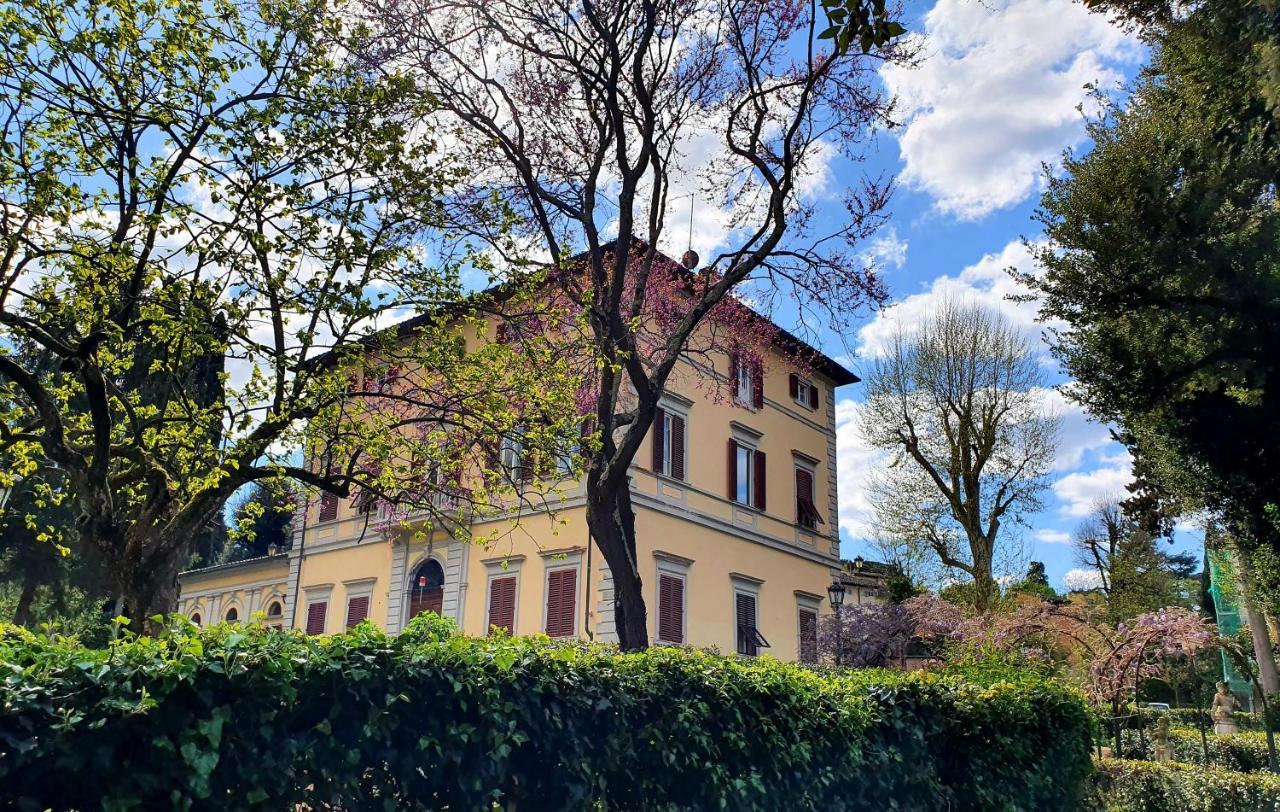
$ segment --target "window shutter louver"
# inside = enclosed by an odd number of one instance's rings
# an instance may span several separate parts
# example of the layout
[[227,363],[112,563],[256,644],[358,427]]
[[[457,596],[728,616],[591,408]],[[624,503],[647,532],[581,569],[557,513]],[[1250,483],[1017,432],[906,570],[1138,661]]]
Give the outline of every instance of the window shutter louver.
[[797,399],[799,392],[799,377],[793,373],[789,375],[789,394],[792,399]]
[[740,359],[736,353],[730,353],[730,367],[729,378],[731,390],[736,399],[738,391],[739,371]]
[[327,611],[327,602],[313,602],[308,605],[306,625],[306,633],[310,635],[324,634]]
[[318,521],[323,522],[331,521],[335,519],[337,515],[338,505],[338,497],[334,494],[327,492],[323,492],[320,496]]
[[727,472],[728,470],[728,498],[732,501],[736,501],[737,495],[737,443],[732,438],[728,442]]
[[817,615],[815,611],[802,608],[799,612],[799,653],[800,661],[804,663],[817,663]]
[[809,403],[810,407],[816,410],[818,408],[819,402],[818,388],[816,384],[811,383],[809,390]]
[[577,571],[573,569],[554,570],[548,575],[547,584],[548,593],[547,602],[546,634],[551,637],[568,637],[574,635],[576,606],[576,579]]
[[515,575],[510,577],[494,578],[490,583],[489,626],[503,629],[509,633],[513,631],[514,623],[516,580]]
[[660,641],[677,644],[683,644],[684,594],[684,580],[675,576],[663,574],[659,577],[658,637]]
[[348,601],[346,628],[351,629],[367,618],[369,609],[369,604],[370,600],[369,596],[352,597]]
[[759,511],[766,511],[766,472],[765,453],[758,450],[754,452],[755,472],[755,506]]
[[652,471],[659,473],[663,472],[665,462],[663,452],[664,447],[665,415],[664,410],[660,408],[656,410],[656,415],[653,423],[652,438]]
[[758,409],[763,408],[764,403],[763,388],[763,368],[761,363],[758,362],[753,365],[751,372],[752,384],[753,389],[752,394],[754,408]]
[[796,488],[796,501],[797,523],[807,526],[812,526],[809,514],[808,506],[811,502],[813,489],[812,476],[807,470],[798,467],[795,472]]
[[674,479],[685,480],[685,422],[683,418],[673,414],[671,423],[672,431],[671,445],[672,451],[671,469],[670,474]]
[[754,596],[739,593],[735,595],[736,602],[736,610],[738,653],[753,656],[759,652],[755,642],[754,630],[756,622],[756,601]]

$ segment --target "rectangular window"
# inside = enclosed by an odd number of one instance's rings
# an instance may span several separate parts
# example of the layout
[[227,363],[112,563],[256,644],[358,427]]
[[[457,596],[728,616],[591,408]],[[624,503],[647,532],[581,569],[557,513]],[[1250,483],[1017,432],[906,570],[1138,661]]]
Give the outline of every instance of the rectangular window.
[[795,374],[791,374],[789,379],[790,389],[790,394],[793,400],[806,408],[816,410],[819,402],[819,395],[817,386],[812,382]]
[[657,637],[659,642],[681,645],[684,643],[684,616],[685,580],[679,576],[660,572],[658,588],[658,632]]
[[488,620],[488,629],[496,628],[512,633],[514,629],[516,584],[516,575],[490,578],[490,586]]
[[545,633],[550,637],[573,637],[576,633],[576,607],[577,587],[576,582],[577,568],[563,568],[550,571],[547,576],[547,593]]
[[317,635],[325,633],[327,610],[327,601],[318,601],[309,603],[307,608],[306,631],[307,635]]
[[320,496],[318,522],[325,522],[332,521],[337,518],[338,504],[338,497],[334,494],[327,492],[323,492]]
[[522,445],[517,439],[508,437],[502,440],[500,455],[500,463],[507,472],[511,479],[517,482],[523,482],[532,478],[532,473],[527,463],[527,459]]
[[685,476],[686,435],[685,418],[681,415],[659,408],[655,417],[652,442],[653,448],[652,467],[654,471],[678,480],[684,480]]
[[816,507],[814,477],[813,473],[806,468],[797,466],[795,472],[797,523],[804,527],[815,530],[818,524],[824,524],[820,514]]
[[737,503],[754,507],[762,511],[766,510],[766,454],[758,450],[730,438],[728,445],[729,498]]
[[762,636],[757,627],[757,600],[755,595],[739,591],[735,593],[735,609],[737,633],[737,653],[746,656],[757,656],[760,649],[769,645]]
[[818,659],[818,644],[817,640],[818,618],[816,610],[801,606],[798,610],[799,658],[802,663],[816,663]]
[[368,617],[370,602],[370,597],[366,595],[362,596],[350,597],[348,600],[347,608],[346,629],[352,629]]
[[735,395],[739,402],[749,405],[753,403],[753,395],[754,389],[752,371],[751,365],[739,359],[737,365],[737,376]]

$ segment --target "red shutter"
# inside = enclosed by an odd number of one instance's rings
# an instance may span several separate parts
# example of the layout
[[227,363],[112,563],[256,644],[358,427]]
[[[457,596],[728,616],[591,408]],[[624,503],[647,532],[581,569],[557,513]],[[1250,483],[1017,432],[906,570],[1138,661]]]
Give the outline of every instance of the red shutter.
[[795,474],[797,523],[811,527],[813,523],[809,514],[809,507],[812,503],[813,493],[813,481],[810,472],[801,468],[796,468]]
[[684,644],[684,594],[685,584],[683,579],[672,575],[662,574],[659,578],[658,635],[659,641],[677,644]]
[[509,633],[513,631],[514,625],[516,581],[515,575],[491,579],[490,584],[489,613],[489,626],[501,628]]
[[551,637],[566,637],[573,636],[575,629],[576,597],[576,569],[561,569],[550,572],[547,581],[547,605],[546,634]]
[[799,377],[793,373],[789,375],[789,394],[792,399],[797,399],[799,391]]
[[652,437],[652,471],[659,473],[663,472],[664,464],[663,452],[664,440],[664,410],[658,407],[653,424]]
[[766,472],[765,453],[758,450],[754,452],[755,474],[755,507],[761,511],[766,511]]
[[327,492],[323,492],[320,496],[318,521],[323,522],[331,521],[336,519],[338,507],[338,497],[334,494]]
[[761,362],[756,362],[752,367],[751,371],[753,406],[757,409],[763,408],[764,403],[763,386],[763,370]]
[[808,663],[813,663],[817,661],[817,615],[815,611],[808,609],[799,609],[799,657],[801,662]]
[[728,496],[731,501],[736,501],[737,495],[737,444],[733,439],[729,439],[728,444],[728,457],[727,461],[728,483]]
[[507,341],[507,325],[505,321],[499,321],[496,327],[496,341],[500,344],[505,344]]
[[368,617],[369,605],[370,600],[369,596],[362,596],[358,597],[353,597],[348,600],[346,627],[348,629],[353,628]]
[[672,452],[671,469],[670,476],[679,480],[685,480],[685,423],[683,418],[677,415],[672,415],[672,436],[671,440]]
[[325,630],[326,617],[327,611],[327,601],[309,603],[307,612],[306,631],[307,635],[316,635],[323,634]]
[[736,353],[730,353],[730,371],[729,373],[730,387],[734,400],[737,398],[740,360]]
[[758,652],[758,648],[755,642],[756,608],[756,602],[754,596],[736,592],[735,599],[736,606],[737,644],[737,653],[755,656]]
[[819,404],[819,400],[818,389],[816,384],[811,383],[809,391],[810,408],[817,409]]

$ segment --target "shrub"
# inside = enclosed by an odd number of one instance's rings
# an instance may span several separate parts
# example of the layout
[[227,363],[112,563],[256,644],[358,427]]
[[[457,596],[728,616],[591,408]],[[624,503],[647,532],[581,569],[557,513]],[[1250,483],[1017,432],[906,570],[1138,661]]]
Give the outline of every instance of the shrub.
[[[1145,725],[1153,725],[1160,716],[1167,715],[1173,724],[1179,724],[1194,728],[1203,721],[1207,729],[1212,730],[1214,723],[1208,710],[1185,707],[1173,708],[1167,711],[1158,711],[1147,708],[1137,708],[1130,705],[1125,713],[1139,717]],[[1260,713],[1236,712],[1234,719],[1242,731],[1262,731],[1263,727]]]
[[1243,773],[1183,764],[1157,764],[1149,762],[1107,759],[1100,761],[1092,801],[1092,807],[1110,812],[1256,812],[1280,809],[1280,777],[1269,773]]
[[0,807],[255,809],[314,807],[470,810],[512,800],[523,810],[724,808],[741,809],[881,808],[889,798],[901,809],[1075,809],[1090,770],[1088,712],[1076,692],[1048,680],[976,685],[955,677],[871,671],[824,675],[768,659],[746,661],[669,647],[636,654],[522,638],[467,639],[438,618],[420,618],[394,638],[365,623],[347,634],[316,638],[252,626],[198,630],[179,620],[161,637],[128,639],[102,651],[9,628],[0,637]]
[[[1225,735],[1216,735],[1209,731],[1207,738],[1209,753],[1209,766],[1236,771],[1249,772],[1268,770],[1268,752],[1265,733],[1247,732]],[[1195,729],[1181,727],[1170,729],[1169,738],[1175,761],[1204,765],[1204,751],[1199,731]],[[1122,757],[1149,760],[1153,759],[1153,742],[1150,730],[1146,730],[1140,738],[1137,730],[1127,730],[1122,732]]]

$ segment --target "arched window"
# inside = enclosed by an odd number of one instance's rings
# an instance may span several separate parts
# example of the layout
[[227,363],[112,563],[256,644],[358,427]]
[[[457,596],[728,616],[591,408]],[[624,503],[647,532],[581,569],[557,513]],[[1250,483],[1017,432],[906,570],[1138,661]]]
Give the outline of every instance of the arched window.
[[232,607],[226,613],[225,620],[228,623],[238,622],[238,612],[236,608]]
[[267,625],[274,629],[282,629],[282,623],[283,607],[281,601],[274,601],[269,604],[266,614],[267,620]]
[[434,559],[428,559],[416,571],[410,586],[408,615],[410,619],[427,610],[440,614],[443,606],[444,572],[439,562]]
[[201,616],[198,612],[192,614],[190,618],[191,622],[198,626],[202,625],[201,624]]

